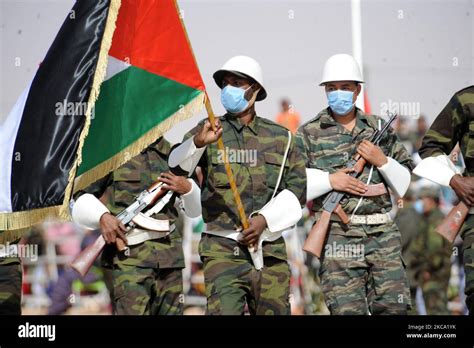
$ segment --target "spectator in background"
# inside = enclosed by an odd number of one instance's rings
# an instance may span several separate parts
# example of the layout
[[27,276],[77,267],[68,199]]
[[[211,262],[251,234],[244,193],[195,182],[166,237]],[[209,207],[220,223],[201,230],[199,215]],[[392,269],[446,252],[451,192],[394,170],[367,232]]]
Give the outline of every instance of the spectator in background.
[[451,244],[436,232],[436,227],[440,224],[444,217],[444,215],[439,208],[440,198],[441,193],[439,187],[425,187],[420,190],[419,195],[422,214],[425,222],[419,233],[413,243],[413,250],[416,252],[411,263],[411,267],[417,270],[417,281],[422,290],[427,314],[430,315],[449,315],[447,294],[451,270]]
[[395,222],[400,230],[402,245],[402,256],[406,264],[410,265],[406,270],[410,290],[411,302],[411,308],[407,314],[413,315],[417,315],[416,294],[418,283],[416,277],[418,268],[418,264],[415,259],[416,255],[415,244],[413,243],[424,223],[423,219],[421,214],[417,212],[414,206],[414,194],[413,190],[409,189],[403,198],[399,198],[398,205],[399,209],[395,218]]
[[[48,315],[57,315],[64,314],[71,305],[70,296],[73,293],[72,288],[74,281],[80,279],[85,284],[91,284],[104,278],[103,270],[101,269],[98,261],[96,261],[93,268],[82,278],[73,268],[66,268],[59,276],[58,280],[52,289],[51,300],[51,304],[48,310]],[[81,251],[91,244],[100,236],[100,231],[97,230],[85,235],[80,247]],[[105,282],[110,294],[114,287],[110,287],[110,282]],[[78,254],[79,250],[75,253]],[[111,298],[113,298],[112,294]]]
[[281,111],[276,117],[276,123],[280,124],[288,129],[294,134],[295,134],[300,124],[301,118],[299,114],[295,111],[293,106],[288,99],[281,99]]
[[415,137],[415,133],[412,128],[411,128],[407,118],[399,117],[394,124],[394,130],[401,142],[405,147],[410,154],[412,154],[417,151],[414,148],[414,142],[416,141]]
[[420,116],[417,120],[417,128],[415,134],[416,134],[415,141],[415,151],[419,151],[418,150],[421,146],[422,140],[428,128],[425,116],[421,115]]

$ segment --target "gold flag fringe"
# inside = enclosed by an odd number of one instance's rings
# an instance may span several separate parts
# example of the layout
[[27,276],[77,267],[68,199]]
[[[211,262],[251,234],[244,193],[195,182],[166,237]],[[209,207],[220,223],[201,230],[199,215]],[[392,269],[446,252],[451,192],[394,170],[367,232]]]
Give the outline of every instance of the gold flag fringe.
[[65,191],[65,196],[62,205],[11,213],[0,213],[0,242],[11,241],[18,238],[34,224],[39,222],[50,215],[55,215],[64,220],[70,220],[69,206],[69,202],[77,168],[81,162],[82,158],[81,153],[84,140],[88,133],[90,122],[92,109],[99,95],[100,86],[105,78],[108,58],[108,53],[112,43],[113,34],[115,30],[115,25],[121,3],[121,0],[111,0],[110,4],[104,33],[101,44],[98,61],[92,87],[87,106],[85,124],[80,136],[76,159],[69,173],[68,182]]

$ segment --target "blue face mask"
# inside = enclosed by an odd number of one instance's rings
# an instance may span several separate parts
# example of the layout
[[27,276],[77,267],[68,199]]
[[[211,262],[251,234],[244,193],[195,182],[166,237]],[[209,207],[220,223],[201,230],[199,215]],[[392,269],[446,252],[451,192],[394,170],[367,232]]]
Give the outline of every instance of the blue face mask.
[[331,109],[335,114],[343,116],[348,114],[352,110],[354,106],[353,100],[353,96],[354,92],[350,91],[336,90],[327,93],[328,103]]
[[229,112],[235,114],[239,113],[245,110],[249,106],[249,102],[245,98],[245,93],[248,89],[245,90],[241,88],[236,87],[228,85],[222,89],[221,94],[221,102],[225,109]]
[[417,213],[422,214],[424,213],[424,204],[422,200],[417,200],[413,205],[413,207]]

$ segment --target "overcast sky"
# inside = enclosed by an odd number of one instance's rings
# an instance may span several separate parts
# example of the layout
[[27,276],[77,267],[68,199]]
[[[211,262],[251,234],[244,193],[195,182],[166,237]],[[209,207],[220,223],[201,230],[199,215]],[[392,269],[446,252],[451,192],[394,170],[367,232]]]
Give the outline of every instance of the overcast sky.
[[[261,116],[273,119],[279,108],[279,99],[288,96],[305,122],[326,106],[325,94],[318,84],[325,59],[336,53],[352,53],[351,20],[350,0],[308,0],[304,1],[254,0],[179,0],[190,39],[216,113],[224,113],[219,101],[219,91],[211,76],[230,56],[243,54],[254,57],[262,65],[268,98],[257,104],[257,112]],[[432,120],[456,91],[474,83],[474,0],[447,0],[443,1],[425,0],[410,1],[392,0],[362,0],[362,39],[364,75],[369,99],[374,113],[380,114],[386,105],[411,106]],[[4,118],[21,92],[32,78],[74,1],[70,0],[0,0],[0,65],[0,120]],[[166,137],[175,142],[180,141],[183,134],[205,115],[201,113],[169,132]]]

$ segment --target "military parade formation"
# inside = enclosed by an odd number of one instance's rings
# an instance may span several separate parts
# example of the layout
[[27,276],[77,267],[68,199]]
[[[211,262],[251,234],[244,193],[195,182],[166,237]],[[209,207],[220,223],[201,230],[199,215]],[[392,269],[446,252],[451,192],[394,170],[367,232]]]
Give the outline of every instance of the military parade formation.
[[[440,209],[439,195],[442,187],[452,188],[461,204],[467,207],[463,221],[458,221],[462,243],[466,304],[470,314],[474,310],[474,85],[456,93],[440,113],[424,136],[419,153],[422,159],[416,168],[410,154],[394,131],[383,117],[364,113],[356,104],[364,79],[357,61],[347,53],[330,56],[322,70],[321,93],[326,93],[328,105],[297,130],[296,134],[258,114],[257,105],[267,97],[262,69],[257,61],[247,56],[232,56],[212,77],[221,91],[221,103],[228,113],[212,121],[203,120],[184,135],[182,143],[173,146],[162,136],[136,156],[95,183],[75,194],[72,215],[76,224],[89,229],[100,229],[105,244],[100,261],[101,266],[111,279],[110,291],[114,314],[163,315],[183,315],[183,228],[179,220],[179,210],[190,218],[202,216],[205,226],[199,245],[199,255],[203,264],[207,314],[290,315],[290,269],[283,233],[295,233],[294,226],[302,219],[302,210],[308,202],[315,221],[315,238],[321,240],[320,253],[307,252],[308,257],[319,260],[318,274],[326,306],[332,315],[403,315],[416,313],[416,288],[422,289],[427,314],[448,314],[447,297],[451,266],[452,243],[436,232],[445,218]],[[0,262],[0,312],[4,314],[21,314],[21,266],[18,258],[2,258]],[[163,193],[158,199],[152,214],[138,215],[127,226],[116,216],[135,202],[137,196],[159,179]],[[411,189],[412,173],[436,184],[420,191],[419,196],[423,206],[420,215],[415,211]],[[462,174],[454,167],[450,155],[458,142],[466,168]],[[397,200],[405,202],[394,219],[393,206]],[[330,211],[327,196],[339,198]],[[242,208],[249,220],[244,224],[238,210]],[[306,248],[313,250],[313,239],[308,237]],[[217,144],[221,140],[226,146],[224,153]],[[319,229],[319,221],[325,221],[325,228]],[[241,200],[240,206],[234,201],[237,194]]]

